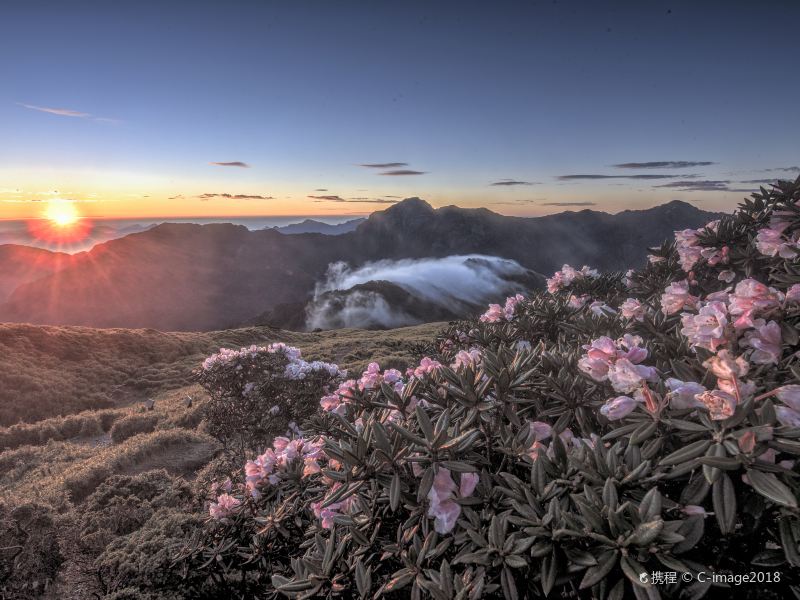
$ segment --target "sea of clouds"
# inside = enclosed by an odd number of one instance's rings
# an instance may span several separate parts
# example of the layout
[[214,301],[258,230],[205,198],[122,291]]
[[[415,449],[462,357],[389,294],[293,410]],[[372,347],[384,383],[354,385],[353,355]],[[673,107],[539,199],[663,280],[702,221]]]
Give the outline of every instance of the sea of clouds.
[[437,306],[464,314],[508,294],[519,290],[519,284],[512,279],[524,275],[529,271],[515,261],[498,257],[474,254],[438,258],[383,260],[367,263],[359,267],[353,267],[343,262],[329,264],[325,278],[317,284],[313,299],[306,308],[306,325],[310,330],[346,327],[371,328],[388,328],[414,324],[424,321],[390,306],[384,297],[374,292],[354,291],[334,303],[326,292],[350,290],[353,286],[371,281],[389,281],[401,287],[413,296]]

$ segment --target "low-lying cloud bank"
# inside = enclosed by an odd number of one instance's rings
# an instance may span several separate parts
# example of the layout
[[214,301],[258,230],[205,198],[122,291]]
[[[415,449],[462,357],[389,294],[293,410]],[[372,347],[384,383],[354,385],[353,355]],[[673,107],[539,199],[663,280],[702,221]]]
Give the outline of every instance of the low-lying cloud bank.
[[424,310],[437,315],[465,315],[493,301],[526,287],[523,283],[532,273],[515,261],[498,257],[474,254],[421,259],[381,260],[355,268],[343,262],[330,263],[324,280],[317,284],[313,299],[306,308],[306,324],[309,329],[328,329],[346,327],[371,328],[387,328],[414,324],[437,318],[426,318]]

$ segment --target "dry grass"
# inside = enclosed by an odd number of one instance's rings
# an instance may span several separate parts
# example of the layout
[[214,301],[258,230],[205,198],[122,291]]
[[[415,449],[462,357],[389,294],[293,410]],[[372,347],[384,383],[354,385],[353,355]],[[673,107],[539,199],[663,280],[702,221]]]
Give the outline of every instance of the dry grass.
[[[359,370],[371,359],[390,366],[403,366],[410,363],[409,347],[428,340],[443,326],[435,323],[387,331],[342,330],[313,333],[290,332],[266,327],[255,327],[215,332],[184,332],[166,333],[153,330],[98,329],[79,327],[38,326],[19,324],[0,324],[0,425],[7,426],[22,422],[30,423],[49,418],[77,413],[84,410],[119,407],[143,400],[165,390],[171,390],[190,384],[192,370],[197,367],[204,357],[222,347],[237,347],[281,341],[300,347],[308,357],[336,362],[346,368]],[[0,429],[0,439],[6,434]]]

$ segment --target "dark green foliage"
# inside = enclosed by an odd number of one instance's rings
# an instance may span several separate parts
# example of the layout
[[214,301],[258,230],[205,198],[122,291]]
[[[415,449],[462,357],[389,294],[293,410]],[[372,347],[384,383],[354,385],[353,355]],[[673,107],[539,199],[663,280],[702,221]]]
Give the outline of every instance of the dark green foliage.
[[[800,383],[797,359],[800,304],[786,301],[770,308],[766,318],[781,323],[782,341],[776,364],[752,362],[748,375],[732,376],[737,396],[733,414],[713,419],[708,404],[681,408],[666,386],[667,377],[722,388],[722,377],[709,371],[710,350],[689,345],[678,314],[663,314],[660,296],[668,284],[686,279],[700,298],[726,287],[718,278],[723,269],[733,271],[736,283],[751,277],[784,293],[800,281],[797,257],[766,256],[755,248],[755,235],[777,211],[787,212],[789,236],[800,230],[800,180],[757,193],[737,213],[698,235],[702,249],[728,251],[726,262],[714,264],[704,256],[684,273],[674,243],[652,251],[656,259],[638,273],[579,278],[554,295],[536,294],[516,306],[511,319],[455,323],[436,340],[437,358],[444,366],[410,379],[401,390],[385,384],[350,390],[341,412],[317,415],[304,425],[305,438],[322,438],[327,458],[319,475],[300,460],[289,461],[255,498],[236,481],[231,492],[242,503],[197,531],[180,559],[193,590],[209,597],[273,598],[277,593],[290,598],[582,598],[784,598],[800,592],[799,428],[777,418],[776,387]],[[603,336],[615,339],[626,333],[641,336],[648,351],[646,365],[657,368],[657,379],[637,386],[641,401],[632,412],[610,421],[598,409],[618,393],[607,380],[594,380],[577,366],[586,345]],[[702,583],[683,584],[679,574],[704,571],[742,574],[757,571],[780,572],[779,583],[721,589]],[[434,498],[442,480],[460,486],[474,473],[480,478],[474,492],[452,496],[459,508],[457,523],[435,527]],[[647,309],[640,321],[574,304],[569,297],[585,295],[616,310],[626,298],[637,298]],[[677,571],[678,582],[655,586],[641,582],[640,573]],[[752,357],[733,330],[724,348],[737,356]],[[537,438],[532,421],[548,424],[553,434]],[[479,360],[470,364],[458,352],[478,349]]]
[[29,503],[12,508],[0,502],[0,597],[20,600],[38,598],[51,587],[63,560],[56,534],[57,530],[53,517],[48,508],[40,505]]

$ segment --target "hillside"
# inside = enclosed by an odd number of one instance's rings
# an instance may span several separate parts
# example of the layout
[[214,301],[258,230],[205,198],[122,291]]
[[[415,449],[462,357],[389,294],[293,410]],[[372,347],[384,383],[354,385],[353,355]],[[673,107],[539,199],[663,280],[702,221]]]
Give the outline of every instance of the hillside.
[[201,333],[182,332],[166,333],[154,330],[98,329],[79,327],[0,324],[0,426],[75,413],[82,410],[125,406],[142,401],[160,392],[188,385],[191,381],[191,371],[201,363],[204,357],[222,347],[238,347],[281,341],[295,345],[320,360],[334,361],[346,368],[362,369],[370,357],[379,356],[382,362],[404,366],[410,362],[409,347],[428,340],[442,325],[434,323],[381,333],[353,330],[313,333],[288,332],[269,327],[258,327]]
[[485,209],[464,209],[452,206],[436,210],[420,199],[412,198],[373,214],[353,232],[332,236],[312,233],[285,235],[273,230],[249,231],[245,227],[228,224],[199,225],[166,224],[96,246],[74,265],[35,281],[23,282],[0,307],[0,321],[82,325],[96,327],[149,327],[165,330],[212,330],[239,326],[283,304],[306,303],[331,262],[341,261],[357,266],[375,260],[479,254],[509,258],[538,273],[552,272],[564,263],[579,264],[592,263],[602,270],[622,270],[643,264],[649,246],[659,244],[675,230],[698,226],[716,216],[679,201],[646,210],[625,212],[614,215],[588,210],[534,218],[506,217]]
[[22,245],[6,244],[0,246],[0,302],[5,301],[10,294],[20,285],[31,282],[51,274],[62,268],[73,264],[76,258],[69,254],[50,251]]

